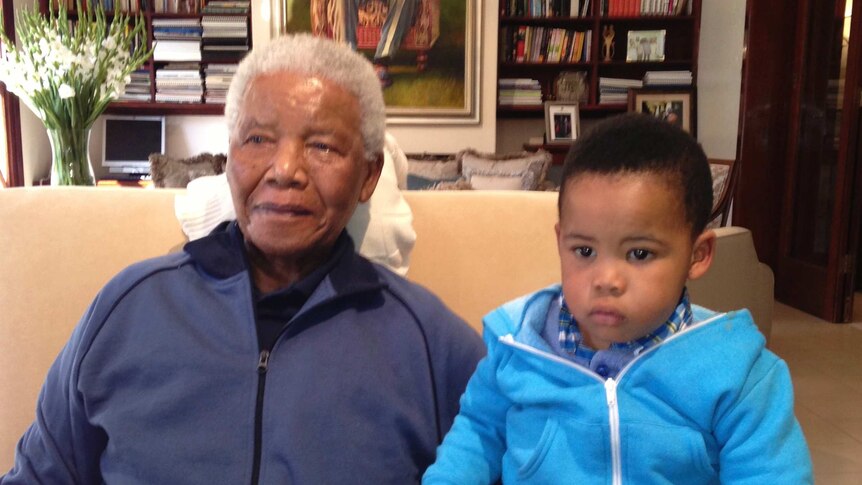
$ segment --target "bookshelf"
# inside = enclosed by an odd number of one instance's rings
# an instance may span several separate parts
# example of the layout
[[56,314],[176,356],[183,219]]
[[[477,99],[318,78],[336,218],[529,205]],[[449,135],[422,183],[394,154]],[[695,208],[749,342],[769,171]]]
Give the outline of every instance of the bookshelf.
[[[158,49],[133,77],[133,81],[127,88],[127,93],[134,90],[140,99],[116,100],[110,104],[105,112],[115,114],[164,115],[223,115],[224,105],[220,98],[229,82],[230,72],[251,47],[251,9],[249,0],[100,0],[110,22],[115,8],[133,16],[141,14],[145,25],[147,47],[160,41],[171,49]],[[50,9],[66,8],[70,21],[76,20],[75,0],[39,0],[40,11],[46,15]],[[175,80],[160,84],[164,73],[176,69],[190,75],[191,86]],[[166,95],[163,91],[170,93],[171,83],[174,88],[182,84],[187,95]],[[195,71],[201,76],[200,89],[196,84]],[[199,45],[200,56],[194,54],[196,41]],[[85,7],[98,0],[83,0]],[[213,82],[205,83],[211,74]],[[175,79],[173,71],[167,79]],[[131,87],[140,82],[140,88]],[[200,97],[194,98],[199,91]]]
[[[536,79],[541,88],[541,101],[554,100],[554,86],[556,77],[564,72],[577,71],[585,73],[588,95],[580,104],[579,111],[582,117],[602,117],[627,110],[627,102],[600,103],[599,78],[642,79],[646,71],[692,71],[692,89],[696,88],[701,5],[702,0],[677,0],[685,3],[680,6],[680,14],[654,13],[660,8],[672,9],[676,0],[590,0],[585,6],[585,0],[501,0],[499,18],[498,79]],[[629,31],[651,31],[664,30],[664,61],[627,61],[625,56]],[[497,118],[542,118],[545,110],[541,104],[521,105],[501,104],[498,83]],[[614,27],[614,49],[610,60],[605,60],[602,52],[603,32],[606,27]],[[574,42],[575,55],[555,55],[561,42],[563,51],[570,50]],[[525,39],[524,51],[528,54],[521,60],[517,40]],[[583,39],[580,58],[577,54],[579,38]],[[549,41],[552,46],[548,55]],[[541,58],[550,55],[550,60]],[[556,30],[557,41],[553,41]]]

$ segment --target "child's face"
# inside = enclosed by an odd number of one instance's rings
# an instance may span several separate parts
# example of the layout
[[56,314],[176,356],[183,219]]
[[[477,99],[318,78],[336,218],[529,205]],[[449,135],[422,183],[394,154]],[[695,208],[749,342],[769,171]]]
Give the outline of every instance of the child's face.
[[649,334],[665,322],[676,307],[686,280],[700,277],[709,267],[714,249],[715,233],[706,230],[693,243],[690,226],[686,221],[680,190],[669,184],[665,176],[649,173],[607,175],[585,174],[570,180],[561,207],[560,220],[556,227],[561,266],[564,297],[584,336],[586,344],[595,349],[605,349],[612,343],[627,342]]

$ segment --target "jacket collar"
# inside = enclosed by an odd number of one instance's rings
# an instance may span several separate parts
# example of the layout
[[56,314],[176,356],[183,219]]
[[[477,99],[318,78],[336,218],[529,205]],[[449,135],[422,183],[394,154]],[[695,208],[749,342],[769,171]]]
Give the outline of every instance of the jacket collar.
[[[183,249],[204,272],[218,279],[226,279],[243,272],[248,273],[249,268],[245,252],[243,236],[235,220],[219,224],[208,236],[186,243]],[[310,307],[319,302],[341,295],[374,290],[386,286],[380,277],[374,264],[356,253],[354,243],[344,229],[336,242],[336,248],[347,246],[338,251],[338,260],[333,268],[318,286],[305,306]]]

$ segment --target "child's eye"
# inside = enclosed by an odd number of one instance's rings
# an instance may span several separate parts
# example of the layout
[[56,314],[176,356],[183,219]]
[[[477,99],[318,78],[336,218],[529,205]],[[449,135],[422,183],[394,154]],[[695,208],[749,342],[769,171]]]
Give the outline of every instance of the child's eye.
[[577,256],[584,258],[591,258],[594,254],[594,249],[590,247],[584,246],[579,247],[573,249]]
[[654,255],[651,251],[644,249],[639,248],[629,251],[628,255],[630,259],[637,261],[644,261],[649,259]]

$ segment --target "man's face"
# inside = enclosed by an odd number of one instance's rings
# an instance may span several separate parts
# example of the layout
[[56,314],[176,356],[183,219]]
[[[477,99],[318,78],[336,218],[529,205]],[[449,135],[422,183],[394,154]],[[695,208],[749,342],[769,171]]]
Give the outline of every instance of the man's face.
[[267,256],[294,258],[328,253],[359,202],[367,201],[375,188],[383,160],[366,162],[360,127],[360,113],[357,98],[343,88],[327,80],[286,71],[280,71],[259,76],[250,81],[229,146],[227,173],[238,223],[248,243]]
[[561,266],[564,298],[585,338],[586,344],[595,349],[605,349],[612,343],[628,342],[651,333],[666,321],[677,305],[687,278],[697,278],[709,268],[715,234],[708,230],[693,243],[690,225],[686,222],[680,190],[671,186],[663,176],[649,173],[607,175],[585,174],[569,180],[561,207],[560,221],[556,227]]

